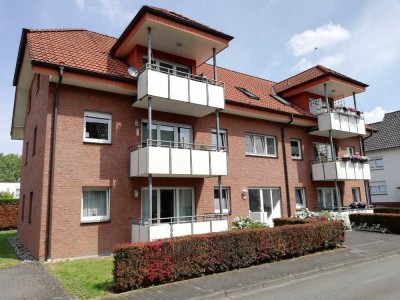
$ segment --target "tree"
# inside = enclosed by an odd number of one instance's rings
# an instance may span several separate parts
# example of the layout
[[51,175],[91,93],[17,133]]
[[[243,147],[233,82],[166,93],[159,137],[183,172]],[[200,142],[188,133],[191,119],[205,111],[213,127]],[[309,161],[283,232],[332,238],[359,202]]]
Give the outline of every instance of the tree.
[[22,157],[19,155],[15,154],[11,154],[5,155],[2,153],[0,153],[0,182],[18,182],[21,176],[21,169]]

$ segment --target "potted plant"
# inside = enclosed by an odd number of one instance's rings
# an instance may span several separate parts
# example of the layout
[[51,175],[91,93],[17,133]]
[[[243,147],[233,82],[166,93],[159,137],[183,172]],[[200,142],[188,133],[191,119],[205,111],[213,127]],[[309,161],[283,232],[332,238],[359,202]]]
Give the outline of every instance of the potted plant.
[[344,154],[341,158],[342,161],[346,162],[350,161],[351,158],[350,155],[346,154]]
[[351,115],[355,115],[353,116],[357,115],[357,110],[351,107],[349,107],[348,110],[348,114]]
[[369,160],[370,159],[366,156],[360,156],[360,163],[367,163]]
[[360,162],[360,155],[352,155],[351,158],[351,162],[355,163]]

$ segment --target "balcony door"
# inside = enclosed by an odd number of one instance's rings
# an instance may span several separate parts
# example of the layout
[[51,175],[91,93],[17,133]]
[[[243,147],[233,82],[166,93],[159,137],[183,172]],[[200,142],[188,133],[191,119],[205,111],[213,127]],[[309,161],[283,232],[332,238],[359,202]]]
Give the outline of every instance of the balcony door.
[[333,210],[333,209],[338,207],[338,200],[336,197],[334,188],[317,188],[317,193],[318,203],[319,209],[328,210]]
[[142,189],[142,215],[141,217],[144,224],[150,224],[177,223],[190,221],[192,216],[194,215],[194,192],[193,188],[155,188],[153,191],[153,196],[150,204],[148,200],[148,189]]
[[[192,141],[192,128],[190,125],[170,123],[168,122],[153,121],[152,128],[152,140],[158,140],[157,146],[167,147],[184,148],[189,148]],[[148,138],[148,122],[144,121],[142,123],[142,142],[145,143]]]
[[333,156],[332,155],[332,150],[330,144],[320,143],[313,142],[313,161],[316,163],[324,163],[330,161],[332,161]]
[[269,224],[271,227],[273,224],[273,218],[277,218],[281,217],[281,209],[280,192],[279,188],[252,188],[248,190],[248,191],[250,218],[257,220],[263,223]]

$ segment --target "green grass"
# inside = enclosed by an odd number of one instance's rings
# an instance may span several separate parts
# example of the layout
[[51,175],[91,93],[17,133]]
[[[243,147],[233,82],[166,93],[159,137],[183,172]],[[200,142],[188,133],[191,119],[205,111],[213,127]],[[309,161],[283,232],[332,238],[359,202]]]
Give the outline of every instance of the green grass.
[[8,237],[15,237],[16,235],[16,230],[10,230],[6,231],[0,231],[0,269],[13,267],[19,264],[20,262],[15,254],[8,241]]
[[58,280],[66,287],[71,294],[80,299],[89,299],[111,294],[108,290],[109,286],[113,283],[112,268],[113,270],[113,258],[111,257],[103,258],[89,259],[61,262],[55,262],[46,265],[46,268],[55,275]]

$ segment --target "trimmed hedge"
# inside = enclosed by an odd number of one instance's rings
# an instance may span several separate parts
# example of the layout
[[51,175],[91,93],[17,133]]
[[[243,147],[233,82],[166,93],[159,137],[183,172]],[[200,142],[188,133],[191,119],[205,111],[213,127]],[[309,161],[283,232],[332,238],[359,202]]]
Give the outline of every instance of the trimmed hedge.
[[285,217],[287,218],[277,218],[273,219],[274,225],[276,227],[287,225],[291,225],[304,224],[316,222],[320,221],[322,220],[314,219],[307,219],[293,218],[289,218]]
[[0,198],[0,205],[3,204],[17,204],[18,206],[19,200],[20,199],[12,199],[4,198]]
[[17,228],[18,208],[18,204],[5,204],[2,202],[4,201],[0,202],[0,230],[16,229]]
[[349,214],[350,222],[354,222],[357,227],[360,224],[367,223],[367,226],[370,227],[373,225],[379,225],[383,228],[387,228],[390,233],[396,234],[400,234],[400,214],[391,214],[377,213],[372,214]]
[[374,208],[374,213],[379,213],[396,214],[400,214],[400,208],[392,208],[389,207],[385,208]]
[[115,249],[113,277],[115,282],[113,288],[115,292],[121,292],[133,289],[191,278],[235,269],[248,267],[252,265],[298,256],[317,251],[334,248],[344,242],[344,229],[341,222],[321,221],[293,226],[284,226],[273,228],[234,230],[223,232],[189,236],[143,243],[116,245]]

